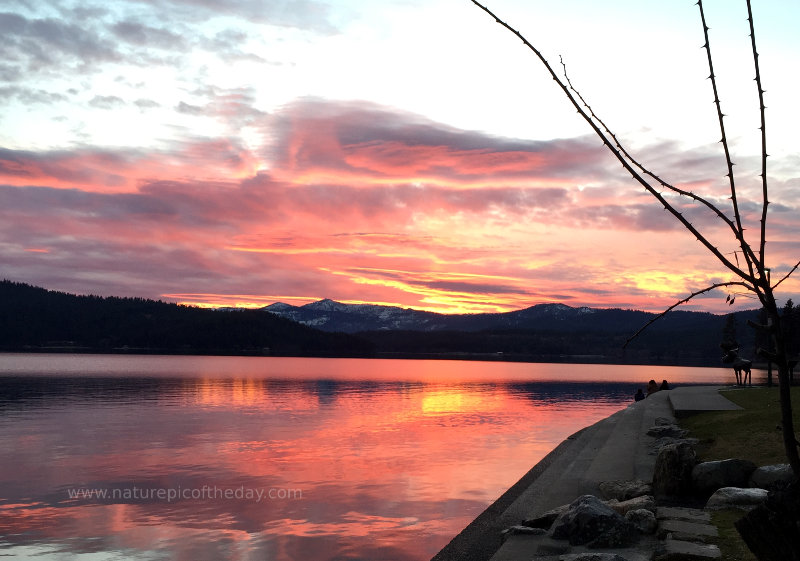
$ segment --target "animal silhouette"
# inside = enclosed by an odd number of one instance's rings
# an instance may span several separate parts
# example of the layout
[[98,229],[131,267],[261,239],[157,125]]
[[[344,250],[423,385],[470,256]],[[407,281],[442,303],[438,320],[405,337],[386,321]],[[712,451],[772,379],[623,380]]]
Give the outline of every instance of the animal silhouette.
[[738,357],[738,347],[728,350],[722,358],[722,362],[731,365],[734,371],[736,379],[737,386],[752,385],[751,378],[752,361]]

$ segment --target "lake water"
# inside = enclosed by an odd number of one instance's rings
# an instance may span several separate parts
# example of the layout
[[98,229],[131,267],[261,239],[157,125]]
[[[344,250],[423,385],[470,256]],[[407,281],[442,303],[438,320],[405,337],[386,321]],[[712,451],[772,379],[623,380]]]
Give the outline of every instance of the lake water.
[[427,560],[568,435],[630,404],[635,390],[652,378],[677,384],[733,382],[730,370],[697,368],[444,361],[157,356],[0,354],[0,555],[48,561],[58,559],[211,560]]

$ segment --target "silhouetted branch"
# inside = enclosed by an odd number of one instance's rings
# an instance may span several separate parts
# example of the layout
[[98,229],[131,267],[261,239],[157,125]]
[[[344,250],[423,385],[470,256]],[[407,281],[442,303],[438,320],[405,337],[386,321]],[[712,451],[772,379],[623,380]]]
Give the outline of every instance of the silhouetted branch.
[[767,212],[769,203],[768,196],[767,164],[766,131],[765,105],[764,102],[764,91],[762,86],[759,61],[759,57],[756,46],[755,31],[751,4],[750,0],[747,0],[748,20],[750,28],[750,34],[755,70],[755,79],[757,87],[759,100],[760,123],[761,139],[761,152],[762,208],[759,260],[763,265],[765,257],[766,231]]
[[[591,127],[598,136],[631,176],[647,190],[668,211],[689,231],[727,268],[745,280],[755,284],[757,281],[751,270],[750,275],[729,261],[718,249],[684,217],[682,213],[670,204],[659,191],[652,186],[632,165],[612,141],[585,110],[567,86],[555,72],[549,62],[540,51],[533,46],[523,35],[497,16],[489,9],[476,0],[471,0],[474,4],[491,16],[496,22],[519,38],[537,57],[550,74],[553,79],[559,86],[580,115]],[[740,236],[743,251],[747,251],[743,236]]]
[[726,223],[738,239],[739,233],[735,224],[724,212],[711,202],[700,196],[692,192],[681,189],[667,182],[657,175],[648,169],[629,153],[619,140],[616,135],[594,111],[579,92],[572,84],[567,72],[563,57],[560,61],[563,69],[564,78],[571,89],[584,105],[589,112],[592,118],[596,120],[613,140],[621,153],[635,166],[643,173],[659,183],[663,187],[672,191],[680,195],[685,196],[707,207]]
[[[775,330],[771,337],[774,348],[771,355],[778,366],[778,370],[782,433],[785,451],[796,480],[800,479],[800,457],[793,429],[793,418],[790,387],[790,373],[785,332],[780,329],[781,319],[773,289],[779,285],[799,267],[800,262],[774,286],[770,286],[769,270],[765,263],[766,224],[769,201],[767,188],[765,107],[756,47],[751,2],[747,0],[748,16],[758,91],[762,142],[762,208],[760,246],[758,257],[745,238],[736,190],[732,160],[719,97],[708,32],[702,0],[697,1],[703,27],[708,64],[726,163],[734,216],[733,222],[714,205],[697,196],[670,186],[638,163],[622,146],[616,137],[572,86],[565,71],[566,83],[559,78],[543,55],[518,32],[477,1],[471,0],[505,28],[521,39],[526,46],[533,51],[582,117],[627,171],[718,259],[717,260],[743,280],[718,283],[694,293],[671,306],[644,326],[626,342],[625,347],[654,322],[676,307],[697,296],[718,288],[729,286],[742,286],[758,298]],[[674,207],[649,183],[651,179],[663,187],[688,196],[711,209],[733,230],[747,265],[747,271],[739,265],[738,252],[734,252],[735,266]]]
[[797,270],[800,266],[800,262],[798,262],[788,273],[775,284],[771,287],[773,290],[779,285],[793,274],[795,270]]
[[751,291],[753,290],[753,287],[742,281],[729,281],[731,282],[717,283],[706,288],[695,292],[683,299],[670,306],[665,310],[642,326],[636,333],[626,340],[622,349],[626,348],[629,343],[635,339],[651,325],[672,310],[695,297],[715,289],[728,286],[741,286]]
[[744,234],[735,186],[735,177],[733,171],[734,164],[731,157],[724,121],[724,115],[721,108],[713,62],[709,37],[702,0],[697,0],[697,6],[699,7],[705,42],[703,46],[707,53],[707,60],[710,73],[708,78],[711,80],[714,97],[714,102],[717,112],[722,144],[728,171],[728,178],[737,232],[737,237],[739,241],[749,268],[750,275],[754,277],[751,255],[752,250],[745,241]]

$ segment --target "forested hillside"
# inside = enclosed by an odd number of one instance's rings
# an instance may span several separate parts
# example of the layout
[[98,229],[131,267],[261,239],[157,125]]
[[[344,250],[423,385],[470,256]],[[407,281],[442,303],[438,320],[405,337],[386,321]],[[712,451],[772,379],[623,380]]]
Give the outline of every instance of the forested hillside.
[[87,350],[111,352],[139,352],[310,355],[340,356],[345,355],[365,355],[371,353],[371,346],[363,340],[346,334],[325,333],[261,311],[248,310],[225,312],[184,306],[139,298],[126,298],[71,295],[3,280],[0,284],[0,350]]

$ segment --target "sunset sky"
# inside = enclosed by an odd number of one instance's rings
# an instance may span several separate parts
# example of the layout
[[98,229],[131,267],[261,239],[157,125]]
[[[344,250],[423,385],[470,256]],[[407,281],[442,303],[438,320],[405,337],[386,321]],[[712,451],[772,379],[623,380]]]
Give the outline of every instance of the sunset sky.
[[[369,302],[445,312],[507,311],[544,303],[659,310],[692,291],[733,278],[609,156],[529,50],[468,0],[51,0],[3,0],[0,13],[0,277],[68,292],[155,298],[198,305],[262,306],[278,301],[299,305],[326,297],[345,302]],[[695,1],[589,0],[488,0],[489,7],[519,30],[557,65],[562,54],[573,83],[636,156],[666,180],[701,193],[729,210],[726,171]],[[800,258],[800,152],[796,135],[800,122],[796,87],[800,45],[800,2],[754,1],[757,39],[766,98],[771,191],[767,254],[774,279],[786,273]],[[759,119],[744,1],[706,0],[711,41],[744,214],[751,235],[757,234],[761,209]],[[709,213],[687,205],[686,213],[734,260],[735,240]],[[695,299],[685,308],[726,312],[724,290]],[[782,285],[781,299],[800,299],[800,276]],[[733,308],[756,308],[756,301],[741,296]]]

